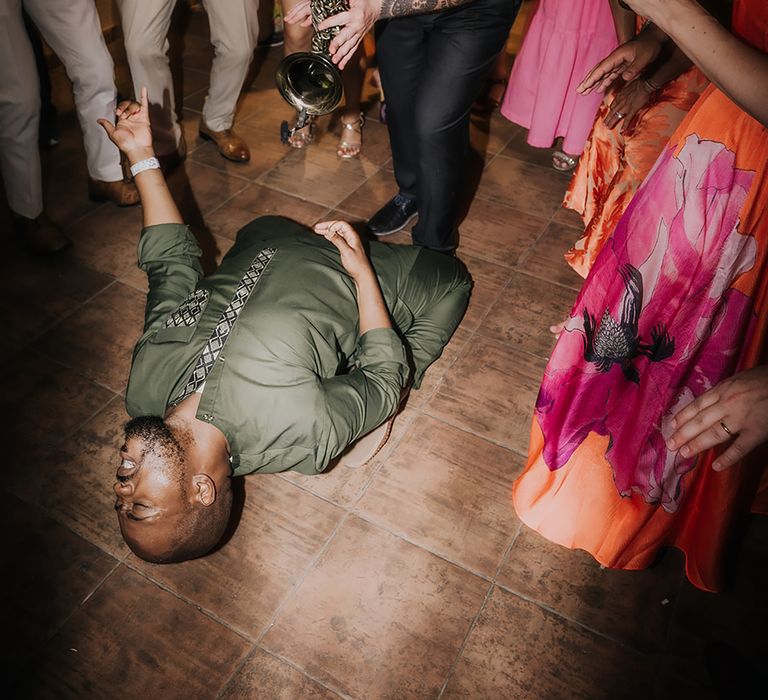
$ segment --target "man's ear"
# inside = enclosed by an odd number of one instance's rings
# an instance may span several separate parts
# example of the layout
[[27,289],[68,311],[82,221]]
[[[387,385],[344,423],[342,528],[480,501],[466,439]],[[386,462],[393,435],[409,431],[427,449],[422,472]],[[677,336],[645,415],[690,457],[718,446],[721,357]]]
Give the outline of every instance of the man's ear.
[[199,503],[204,506],[210,506],[215,502],[217,495],[215,483],[207,474],[197,474],[192,478],[193,492],[193,498]]

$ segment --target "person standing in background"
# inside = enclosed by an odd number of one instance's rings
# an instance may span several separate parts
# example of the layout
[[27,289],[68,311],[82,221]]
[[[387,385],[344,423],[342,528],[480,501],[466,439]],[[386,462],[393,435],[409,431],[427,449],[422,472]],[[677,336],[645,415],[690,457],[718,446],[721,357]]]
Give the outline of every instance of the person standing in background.
[[602,94],[578,95],[576,86],[597,61],[616,47],[617,39],[609,0],[541,0],[514,63],[500,111],[507,119],[529,129],[527,141],[530,146],[550,149],[557,138],[562,138],[562,148],[553,154],[553,165],[557,170],[566,171],[574,168],[586,142],[602,98]]
[[88,187],[91,198],[126,206],[138,203],[138,194],[133,184],[124,180],[119,152],[96,123],[99,118],[113,118],[116,98],[112,60],[102,37],[100,22],[93,0],[17,0],[0,0],[0,164],[15,231],[32,251],[43,254],[59,252],[71,244],[65,234],[44,215],[41,167],[38,146],[40,111],[39,81],[33,50],[24,27],[22,9],[26,11],[48,44],[61,60],[73,85],[75,106],[83,133],[88,173]]
[[[210,83],[199,127],[200,138],[214,142],[223,157],[236,162],[250,161],[250,152],[247,144],[232,129],[237,101],[251,62],[258,32],[257,0],[204,0],[203,5],[208,14],[212,43],[215,51],[210,77]],[[136,95],[142,86],[147,86],[155,101],[151,105],[154,136],[158,157],[169,166],[183,158],[186,150],[177,116],[172,78],[169,65],[167,37],[176,0],[116,0],[121,16],[127,56]]]

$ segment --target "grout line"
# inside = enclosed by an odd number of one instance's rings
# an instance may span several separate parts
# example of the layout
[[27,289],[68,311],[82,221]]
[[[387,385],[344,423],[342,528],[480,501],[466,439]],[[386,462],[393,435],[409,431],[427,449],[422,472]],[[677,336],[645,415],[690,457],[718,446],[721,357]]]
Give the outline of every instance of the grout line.
[[288,590],[281,601],[277,605],[271,618],[256,639],[256,642],[259,646],[268,632],[274,625],[277,619],[288,604],[294,597],[304,581],[308,576],[311,571],[315,569],[317,565],[328,550],[342,526],[346,523],[350,516],[349,512],[345,511],[320,548],[314,558],[309,561],[301,575],[297,579],[291,589]]
[[486,608],[495,586],[494,582],[491,582],[486,593],[484,598],[470,624],[453,662],[439,691],[437,696],[438,700],[442,697],[463,655],[473,631],[476,627],[479,619]]

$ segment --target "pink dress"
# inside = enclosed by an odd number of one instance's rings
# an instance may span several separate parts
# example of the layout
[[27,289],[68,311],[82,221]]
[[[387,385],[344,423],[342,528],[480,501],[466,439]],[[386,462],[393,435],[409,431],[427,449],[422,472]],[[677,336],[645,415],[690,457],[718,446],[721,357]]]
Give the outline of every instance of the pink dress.
[[529,129],[528,142],[531,146],[548,148],[559,135],[564,138],[563,149],[566,153],[577,155],[582,153],[604,94],[595,92],[587,96],[578,95],[575,88],[592,68],[618,45],[609,0],[541,0],[533,18],[513,67],[500,112],[508,119]]

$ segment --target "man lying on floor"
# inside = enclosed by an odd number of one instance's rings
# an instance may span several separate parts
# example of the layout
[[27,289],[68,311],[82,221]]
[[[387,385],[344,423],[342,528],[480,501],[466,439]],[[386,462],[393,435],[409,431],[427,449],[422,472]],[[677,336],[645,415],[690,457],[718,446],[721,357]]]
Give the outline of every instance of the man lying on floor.
[[425,370],[440,354],[466,309],[470,288],[468,273],[456,259],[420,248],[370,243],[369,256],[353,228],[341,221],[318,223],[314,232],[280,217],[263,217],[246,225],[214,274],[204,277],[198,260],[200,250],[182,219],[153,156],[145,89],[139,103],[124,103],[117,109],[117,125],[100,122],[132,166],[144,211],[144,226],[139,244],[139,266],[147,272],[149,283],[144,332],[136,345],[125,402],[133,418],[127,425],[115,489],[119,524],[125,541],[137,556],[153,562],[176,562],[203,555],[219,542],[228,522],[232,500],[230,476],[294,470],[307,474],[321,473],[348,446],[392,417],[408,384],[419,387]]

